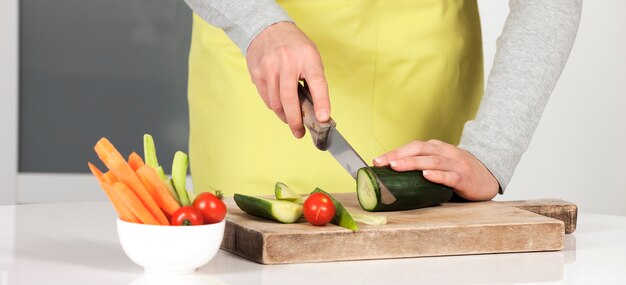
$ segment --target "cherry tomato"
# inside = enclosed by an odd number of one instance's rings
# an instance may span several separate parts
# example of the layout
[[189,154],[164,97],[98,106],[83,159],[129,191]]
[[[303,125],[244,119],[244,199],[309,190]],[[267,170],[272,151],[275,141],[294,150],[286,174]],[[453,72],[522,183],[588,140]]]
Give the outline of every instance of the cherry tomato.
[[306,199],[303,205],[303,209],[304,215],[306,220],[313,225],[317,226],[321,226],[325,225],[330,222],[333,218],[335,214],[335,207],[332,201],[328,196],[323,193],[313,193]]
[[203,215],[205,224],[211,224],[221,222],[224,218],[226,214],[226,206],[222,200],[216,196],[209,192],[203,192],[197,196],[193,202],[193,207],[200,211]]
[[191,206],[183,206],[173,213],[171,220],[171,225],[181,226],[179,225],[185,226],[200,225],[204,224],[204,219],[202,213],[193,207]]

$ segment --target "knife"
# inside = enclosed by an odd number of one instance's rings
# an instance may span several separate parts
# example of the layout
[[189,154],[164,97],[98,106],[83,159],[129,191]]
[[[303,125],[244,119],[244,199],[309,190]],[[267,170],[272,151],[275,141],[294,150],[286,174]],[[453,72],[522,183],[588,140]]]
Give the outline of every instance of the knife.
[[[315,114],[311,95],[305,80],[303,84],[298,82],[298,92],[303,118],[303,124],[309,131],[315,146],[322,151],[328,151],[355,180],[357,179],[357,173],[359,169],[368,166],[336,128],[336,122],[331,118],[326,122],[322,123],[317,120]],[[381,194],[381,203],[386,204],[391,204],[396,201],[395,197],[382,182],[378,176],[374,173],[376,180],[380,186]]]

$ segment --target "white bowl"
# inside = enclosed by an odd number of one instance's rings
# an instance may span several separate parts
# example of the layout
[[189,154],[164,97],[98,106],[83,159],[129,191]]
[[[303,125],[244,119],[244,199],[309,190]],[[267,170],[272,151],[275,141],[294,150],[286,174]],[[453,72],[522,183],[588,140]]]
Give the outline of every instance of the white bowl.
[[136,264],[143,267],[146,273],[187,274],[193,273],[196,269],[208,263],[215,255],[220,247],[224,233],[225,221],[214,224],[191,226],[161,226],[132,223],[117,219],[117,226],[118,236],[122,247],[127,256]]

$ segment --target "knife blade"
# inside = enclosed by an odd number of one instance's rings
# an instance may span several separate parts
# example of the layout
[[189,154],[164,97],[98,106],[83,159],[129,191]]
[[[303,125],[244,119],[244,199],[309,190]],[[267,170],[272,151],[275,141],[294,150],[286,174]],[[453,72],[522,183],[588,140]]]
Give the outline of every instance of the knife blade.
[[[305,81],[303,85],[298,83],[298,91],[303,117],[303,123],[309,131],[315,145],[319,149],[323,151],[328,151],[351,176],[356,180],[357,178],[357,173],[359,169],[368,166],[336,128],[336,123],[331,117],[327,122],[323,123],[318,121],[315,116],[311,95]],[[374,173],[376,179],[379,185],[381,193],[381,203],[388,205],[396,201],[395,197],[388,189],[376,174]]]

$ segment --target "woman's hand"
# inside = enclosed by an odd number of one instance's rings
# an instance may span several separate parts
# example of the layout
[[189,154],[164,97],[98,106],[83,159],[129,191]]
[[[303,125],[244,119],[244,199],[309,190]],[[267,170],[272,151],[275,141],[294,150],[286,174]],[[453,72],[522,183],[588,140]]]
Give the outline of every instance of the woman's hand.
[[487,168],[475,157],[467,151],[450,144],[437,140],[430,140],[425,142],[419,141],[414,141],[397,149],[376,158],[373,162],[375,166],[385,166],[390,165],[393,170],[400,171],[423,170],[423,174],[426,179],[432,182],[443,184],[453,188],[458,195],[468,200],[477,201],[491,200],[498,192],[499,188],[499,184],[495,178]]
[[297,90],[298,80],[305,79],[310,90],[317,119],[321,122],[328,121],[330,114],[330,103],[328,95],[328,88],[319,52],[313,42],[294,24],[290,22],[279,22],[263,30],[251,43],[247,51],[246,59],[251,78],[266,106],[275,112],[282,121],[288,124],[293,134],[297,138],[304,137],[305,131],[302,122],[302,115]]

